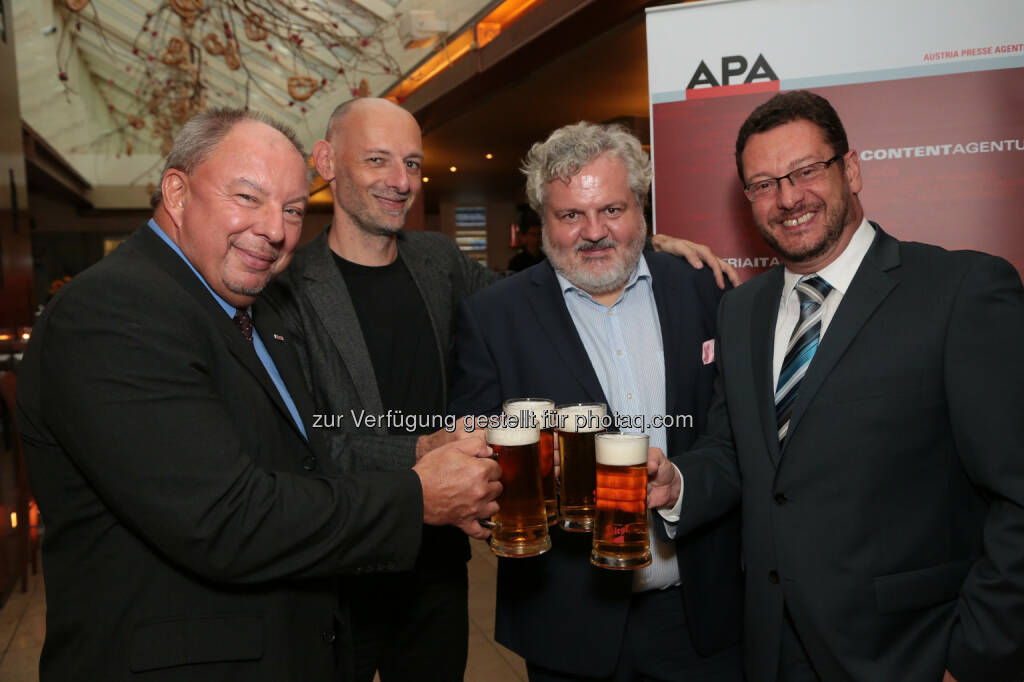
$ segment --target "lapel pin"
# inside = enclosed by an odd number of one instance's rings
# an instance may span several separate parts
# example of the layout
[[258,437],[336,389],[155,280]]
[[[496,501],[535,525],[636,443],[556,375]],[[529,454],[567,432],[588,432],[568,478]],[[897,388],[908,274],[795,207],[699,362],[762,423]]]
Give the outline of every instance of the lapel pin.
[[283,336],[279,334],[274,333],[273,336],[274,340],[282,342],[286,341],[285,340]]

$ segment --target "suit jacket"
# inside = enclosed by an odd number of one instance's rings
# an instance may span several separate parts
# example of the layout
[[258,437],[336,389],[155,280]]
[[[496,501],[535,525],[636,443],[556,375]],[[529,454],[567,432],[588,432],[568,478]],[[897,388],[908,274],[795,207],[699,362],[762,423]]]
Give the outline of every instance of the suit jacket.
[[[47,597],[47,632],[40,665],[41,680],[263,680],[271,682],[330,679],[335,664],[337,573],[410,568],[419,546],[423,496],[415,472],[342,478],[314,443],[304,440],[253,348],[187,265],[147,226],[114,252],[67,285],[42,314],[20,367],[18,417],[32,483],[47,529],[43,547]],[[254,320],[301,414],[311,410],[296,361],[277,318],[265,312]]]
[[[353,303],[328,244],[327,230],[297,252],[289,268],[269,286],[257,310],[271,306],[291,331],[316,412],[333,418],[326,434],[333,460],[344,471],[381,471],[410,469],[415,463],[416,436],[389,436],[383,423],[355,425],[351,415],[352,411],[378,415],[384,412],[374,370]],[[450,370],[454,309],[461,299],[495,281],[499,276],[465,257],[450,238],[437,232],[401,232],[398,236],[398,250],[422,296],[432,324],[444,379]],[[443,392],[447,401],[447,380]]]
[[680,532],[697,527],[741,502],[747,582],[745,657],[749,682],[775,680],[784,603],[823,682],[937,682],[947,667],[962,682],[1008,682],[1024,676],[1024,455],[1024,296],[1018,274],[1003,260],[974,252],[950,252],[928,245],[899,242],[877,228],[876,237],[830,323],[799,390],[784,447],[780,451],[773,404],[772,346],[784,274],[779,267],[726,294],[719,312],[719,379],[707,433],[695,450],[675,459],[685,479]]
[[[461,305],[457,321],[457,364],[450,411],[457,414],[499,413],[504,399],[527,396],[548,397],[559,403],[606,400],[596,374],[570,316],[551,265],[545,261],[470,298]],[[497,595],[496,639],[530,661],[552,669],[588,676],[610,675],[618,658],[631,596],[632,573],[595,568],[589,562],[592,536],[553,529],[553,548],[536,559],[499,559]],[[693,415],[696,428],[668,429],[668,452],[682,451],[694,441],[705,420],[715,374],[714,364],[702,364],[702,344],[715,336],[715,309],[721,294],[709,272],[696,270],[670,255],[647,255],[662,334],[665,359],[667,413]],[[726,517],[677,542],[679,567],[691,639],[699,654],[707,655],[736,643],[739,639],[741,584],[737,517]]]

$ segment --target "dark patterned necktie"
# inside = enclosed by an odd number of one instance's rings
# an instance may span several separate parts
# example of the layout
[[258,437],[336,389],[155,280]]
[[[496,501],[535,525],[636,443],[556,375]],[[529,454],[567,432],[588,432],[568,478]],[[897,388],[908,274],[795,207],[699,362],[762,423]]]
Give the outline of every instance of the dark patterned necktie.
[[823,314],[822,304],[832,288],[826,281],[816,275],[811,275],[800,279],[795,287],[800,303],[800,317],[788,344],[779,376],[775,397],[778,432],[778,437],[781,445],[787,434],[792,408],[797,396],[800,384],[817,349],[820,340],[821,322]]
[[247,341],[252,342],[253,338],[252,333],[253,330],[251,317],[245,309],[236,309],[236,313],[233,319],[234,322],[238,327]]

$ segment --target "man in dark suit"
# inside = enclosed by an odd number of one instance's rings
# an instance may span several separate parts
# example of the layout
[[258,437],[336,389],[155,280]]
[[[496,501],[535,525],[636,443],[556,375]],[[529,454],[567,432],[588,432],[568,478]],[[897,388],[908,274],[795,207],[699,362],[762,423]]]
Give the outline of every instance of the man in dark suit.
[[[566,402],[604,402],[619,416],[643,419],[623,430],[647,431],[658,457],[689,447],[706,418],[716,367],[705,352],[715,335],[715,311],[721,292],[710,275],[664,254],[641,255],[647,230],[642,211],[652,176],[648,158],[637,139],[619,127],[581,123],[563,127],[532,148],[525,162],[528,196],[543,220],[543,241],[548,260],[464,300],[457,316],[456,363],[451,413],[481,414],[499,412],[504,399],[529,396]],[[669,540],[663,523],[652,516],[653,563],[635,571],[611,571],[590,565],[591,535],[553,529],[552,550],[534,559],[499,559],[496,640],[526,658],[530,680],[741,680],[738,651],[741,594],[738,518],[723,518],[681,541]],[[659,422],[667,414],[681,417],[668,429]]]
[[1004,260],[982,254],[898,241],[866,219],[858,197],[863,186],[856,152],[850,149],[840,119],[826,99],[797,90],[777,95],[754,111],[741,128],[736,145],[737,167],[758,228],[784,264],[725,295],[717,318],[719,378],[706,436],[690,452],[674,457],[684,487],[679,501],[674,467],[662,469],[650,504],[681,502],[677,532],[697,532],[723,512],[741,505],[746,572],[745,662],[748,682],[940,682],[1018,682],[1024,675],[1024,443],[1024,295],[1018,273]]
[[322,456],[309,421],[311,406],[287,332],[272,312],[250,317],[250,306],[269,279],[287,264],[297,241],[308,195],[305,159],[293,133],[261,115],[221,109],[201,114],[183,127],[168,158],[154,203],[154,218],[112,254],[67,285],[42,315],[20,367],[18,417],[34,491],[48,527],[43,549],[47,596],[47,633],[40,666],[42,680],[264,680],[268,682],[326,680],[333,674],[338,633],[336,575],[408,569],[420,545],[421,523],[473,525],[480,512],[496,508],[498,466],[478,456],[487,452],[480,440],[463,440],[422,458],[412,470],[381,475],[339,476],[330,458]]

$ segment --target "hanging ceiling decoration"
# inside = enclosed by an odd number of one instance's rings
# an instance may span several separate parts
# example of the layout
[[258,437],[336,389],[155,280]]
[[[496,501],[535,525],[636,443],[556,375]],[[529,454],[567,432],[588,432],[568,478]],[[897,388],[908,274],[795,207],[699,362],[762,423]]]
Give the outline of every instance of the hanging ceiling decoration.
[[[57,3],[64,26],[57,48],[58,78],[68,94],[77,86],[69,76],[69,62],[77,53],[89,68],[82,77],[91,77],[117,126],[87,145],[108,147],[112,139],[124,154],[131,155],[141,134],[165,156],[179,127],[196,113],[212,106],[243,106],[270,112],[295,126],[320,94],[332,92],[332,105],[350,97],[370,95],[367,78],[398,76],[401,66],[384,44],[397,33],[398,16],[366,9],[367,2],[333,0],[181,0],[124,2],[120,0],[62,0]],[[390,11],[398,0],[376,0]]]

